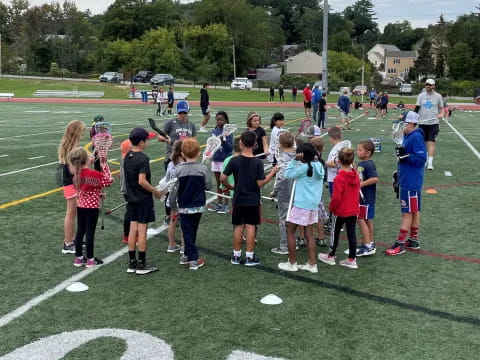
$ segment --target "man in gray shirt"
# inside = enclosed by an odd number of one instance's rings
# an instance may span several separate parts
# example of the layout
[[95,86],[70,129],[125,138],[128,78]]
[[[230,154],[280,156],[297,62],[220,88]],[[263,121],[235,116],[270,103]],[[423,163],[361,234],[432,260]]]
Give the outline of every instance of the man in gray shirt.
[[413,110],[419,114],[418,122],[419,126],[424,132],[424,137],[428,153],[427,166],[427,170],[433,170],[433,159],[435,151],[435,141],[439,131],[439,119],[443,117],[443,100],[441,95],[434,91],[435,85],[435,81],[432,79],[427,79],[425,85],[425,91],[418,95],[415,110]]
[[177,116],[174,118],[167,121],[164,125],[162,130],[168,137],[159,136],[159,141],[166,142],[166,152],[164,165],[166,170],[170,161],[170,156],[172,152],[172,147],[173,143],[177,140],[182,140],[188,138],[196,138],[196,128],[193,122],[189,122],[188,114],[190,109],[187,101],[182,100],[177,103],[176,109],[177,111]]

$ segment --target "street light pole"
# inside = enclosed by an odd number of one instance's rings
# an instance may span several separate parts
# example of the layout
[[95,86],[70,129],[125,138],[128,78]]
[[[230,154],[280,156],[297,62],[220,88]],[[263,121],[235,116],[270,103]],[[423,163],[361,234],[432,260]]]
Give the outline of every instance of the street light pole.
[[323,15],[323,35],[322,58],[322,83],[324,91],[328,91],[328,14],[329,10],[328,5],[328,0],[324,0]]
[[236,79],[236,63],[235,50],[235,46],[234,39],[232,36],[232,40],[233,56],[233,67],[234,75],[234,79]]
[[364,95],[363,91],[364,87],[364,80],[365,70],[364,53],[364,44],[362,44],[362,69],[361,90],[361,103],[363,104],[364,99]]
[[2,41],[1,32],[0,35],[0,78],[2,75]]

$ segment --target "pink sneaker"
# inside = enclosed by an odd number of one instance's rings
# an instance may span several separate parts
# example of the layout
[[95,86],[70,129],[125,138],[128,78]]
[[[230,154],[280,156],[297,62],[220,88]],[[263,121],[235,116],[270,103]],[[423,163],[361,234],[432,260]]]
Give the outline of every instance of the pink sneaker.
[[88,268],[103,264],[103,261],[99,259],[95,258],[91,258],[93,259],[88,259],[86,262],[86,267]]
[[73,264],[76,267],[81,267],[86,265],[86,260],[83,256],[81,257],[75,257]]

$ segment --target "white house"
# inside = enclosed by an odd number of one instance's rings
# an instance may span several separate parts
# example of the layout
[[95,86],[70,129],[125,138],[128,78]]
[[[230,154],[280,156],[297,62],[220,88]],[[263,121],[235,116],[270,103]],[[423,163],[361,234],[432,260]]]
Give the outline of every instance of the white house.
[[314,52],[307,50],[297,55],[290,57],[286,60],[286,73],[289,74],[311,75],[315,75],[317,76],[322,73],[322,57]]
[[388,51],[399,51],[401,50],[394,45],[380,44],[376,44],[373,48],[368,51],[367,54],[368,59],[374,66],[374,67],[378,69],[385,66],[385,53]]

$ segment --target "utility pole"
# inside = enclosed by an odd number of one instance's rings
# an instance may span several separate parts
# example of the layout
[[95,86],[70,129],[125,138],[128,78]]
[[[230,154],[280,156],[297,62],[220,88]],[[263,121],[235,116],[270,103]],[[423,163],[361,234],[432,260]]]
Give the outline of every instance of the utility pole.
[[323,13],[323,36],[322,59],[322,83],[325,91],[328,91],[328,15],[329,9],[328,4],[328,0],[324,0]]
[[365,71],[364,50],[364,44],[362,44],[362,69],[361,90],[361,103],[363,104],[364,99],[364,95],[363,91],[364,87],[364,79]]
[[2,75],[2,41],[1,32],[0,35],[0,78]]
[[236,79],[236,65],[235,50],[235,46],[234,39],[232,36],[232,42],[233,46],[232,44],[233,50],[233,67],[234,75],[234,79]]

